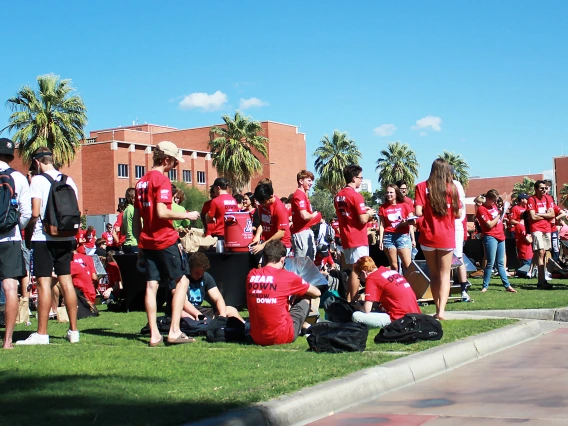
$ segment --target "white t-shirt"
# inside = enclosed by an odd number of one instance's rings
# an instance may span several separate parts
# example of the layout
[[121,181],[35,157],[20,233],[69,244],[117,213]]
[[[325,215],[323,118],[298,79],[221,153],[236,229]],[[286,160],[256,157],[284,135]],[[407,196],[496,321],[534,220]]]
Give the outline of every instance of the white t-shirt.
[[[0,235],[0,242],[13,241],[21,241],[21,230],[25,228],[31,216],[31,201],[28,180],[24,175],[17,171],[14,171],[10,174],[14,180],[16,196],[18,203],[18,209],[20,213],[20,217],[19,224],[15,226],[12,230]],[[0,171],[4,171],[10,167],[7,163],[0,161]]]
[[461,183],[457,180],[453,180],[458,192],[461,212],[461,216],[455,219],[455,224],[456,232],[461,231],[462,233],[464,229],[463,226],[463,221],[466,216],[465,196],[465,192]]
[[[32,199],[37,198],[41,199],[41,205],[40,216],[35,225],[32,241],[65,241],[74,240],[75,236],[67,237],[56,237],[44,234],[41,218],[44,217],[51,186],[50,182],[46,177],[39,175],[32,177],[30,189],[30,195]],[[60,181],[62,173],[56,170],[50,170],[44,173],[50,175],[55,181]],[[72,178],[68,176],[67,183],[73,188],[78,200],[78,190]]]

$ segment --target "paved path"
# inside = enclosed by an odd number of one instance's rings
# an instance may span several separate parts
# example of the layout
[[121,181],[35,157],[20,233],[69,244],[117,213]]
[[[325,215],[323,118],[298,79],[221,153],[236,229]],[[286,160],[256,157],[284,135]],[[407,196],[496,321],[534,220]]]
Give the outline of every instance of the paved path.
[[568,425],[568,325],[554,331],[433,378],[384,395],[371,401],[310,424],[331,426],[338,425],[397,425],[412,426],[419,425],[436,426],[503,425],[520,424],[531,426]]

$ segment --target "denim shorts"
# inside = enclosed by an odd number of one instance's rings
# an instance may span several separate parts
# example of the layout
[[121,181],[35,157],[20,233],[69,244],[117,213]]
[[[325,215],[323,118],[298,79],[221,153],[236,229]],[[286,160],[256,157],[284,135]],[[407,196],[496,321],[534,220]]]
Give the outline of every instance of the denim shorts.
[[383,247],[386,249],[411,249],[412,247],[411,239],[409,234],[385,233],[383,236]]

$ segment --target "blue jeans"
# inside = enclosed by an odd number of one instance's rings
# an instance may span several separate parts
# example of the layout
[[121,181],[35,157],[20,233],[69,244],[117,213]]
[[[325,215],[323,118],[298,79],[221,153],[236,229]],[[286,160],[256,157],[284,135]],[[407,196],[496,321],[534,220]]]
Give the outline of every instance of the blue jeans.
[[483,282],[483,287],[487,288],[490,280],[494,264],[496,263],[497,267],[498,273],[505,288],[510,286],[504,265],[505,249],[505,241],[498,241],[495,237],[489,236],[483,236],[483,243],[486,251],[487,263],[484,273]]

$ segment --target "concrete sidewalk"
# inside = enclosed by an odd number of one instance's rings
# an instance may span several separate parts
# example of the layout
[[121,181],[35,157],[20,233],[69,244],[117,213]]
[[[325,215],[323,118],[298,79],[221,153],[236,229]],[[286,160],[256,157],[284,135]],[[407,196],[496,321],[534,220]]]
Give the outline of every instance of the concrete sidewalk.
[[557,329],[548,333],[440,375],[380,396],[370,401],[316,421],[312,425],[420,425],[435,426],[458,425],[509,425],[515,423],[543,426],[568,424],[568,397],[566,392],[568,383],[568,325],[556,323]]

